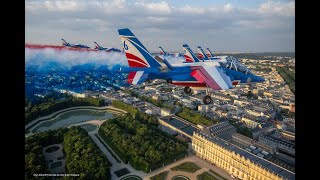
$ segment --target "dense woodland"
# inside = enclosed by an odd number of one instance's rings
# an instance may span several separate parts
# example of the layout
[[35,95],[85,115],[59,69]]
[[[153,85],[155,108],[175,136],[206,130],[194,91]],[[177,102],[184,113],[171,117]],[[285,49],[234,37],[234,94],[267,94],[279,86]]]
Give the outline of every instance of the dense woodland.
[[208,126],[218,122],[215,120],[210,120],[204,115],[200,113],[194,112],[195,111],[188,109],[190,108],[183,107],[181,113],[180,111],[177,115],[195,124],[201,124],[208,125]]
[[[63,143],[64,149],[64,154],[66,158],[66,172],[76,174],[80,173],[80,177],[69,177],[65,179],[71,178],[82,179],[111,179],[109,170],[110,164],[106,157],[101,153],[99,149],[90,138],[85,130],[78,126],[76,127],[66,128],[62,128],[39,133],[37,133],[29,137],[25,138],[25,179],[34,179],[33,174],[42,174],[49,173],[48,166],[45,160],[44,156],[42,152],[42,148],[52,144]],[[47,179],[49,178],[43,177],[39,177],[39,179]]]
[[291,72],[288,68],[284,67],[276,67],[277,70],[281,76],[289,86],[290,90],[294,93],[295,93],[295,73]]
[[35,104],[29,103],[25,111],[25,124],[27,124],[33,120],[39,117],[48,115],[56,111],[71,107],[78,106],[103,106],[104,104],[104,100],[95,98],[69,98],[67,99],[62,101],[54,100],[56,101],[51,101],[39,104]]
[[182,143],[175,139],[161,133],[155,128],[148,124],[150,123],[145,124],[141,123],[141,122],[145,121],[141,119],[139,114],[135,119],[129,114],[125,114],[127,115],[117,117],[117,118],[109,120],[103,123],[103,124],[99,130],[99,134],[112,148],[126,164],[128,161],[135,169],[145,171],[143,172],[148,172],[157,168],[162,167],[163,164],[168,164],[174,161],[175,159],[179,159],[184,157],[186,153],[187,145]]
[[66,167],[67,173],[74,174],[80,173],[80,177],[75,177],[75,179],[111,179],[109,167],[111,166],[111,164],[106,157],[88,135],[88,133],[83,129],[77,126],[73,126],[64,136],[63,144],[64,148],[64,152],[66,157]]

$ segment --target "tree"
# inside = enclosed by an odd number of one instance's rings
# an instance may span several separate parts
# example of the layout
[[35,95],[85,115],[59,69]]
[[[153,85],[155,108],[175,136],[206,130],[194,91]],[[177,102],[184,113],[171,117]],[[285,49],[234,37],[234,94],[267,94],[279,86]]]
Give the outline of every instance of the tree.
[[[136,113],[136,118],[129,114],[124,115],[108,121],[105,121],[101,126],[99,130],[99,134],[113,149],[119,155],[121,159],[128,160],[133,167],[138,170],[142,170],[146,172],[150,172],[151,164],[162,164],[166,160],[170,161],[172,162],[177,155],[186,153],[187,146],[184,146],[177,141],[176,139],[174,144],[173,142],[174,138],[170,139],[164,136],[160,133],[154,130],[158,128],[152,126],[145,121],[144,117],[149,115],[140,113]],[[168,155],[165,158],[164,154]]]

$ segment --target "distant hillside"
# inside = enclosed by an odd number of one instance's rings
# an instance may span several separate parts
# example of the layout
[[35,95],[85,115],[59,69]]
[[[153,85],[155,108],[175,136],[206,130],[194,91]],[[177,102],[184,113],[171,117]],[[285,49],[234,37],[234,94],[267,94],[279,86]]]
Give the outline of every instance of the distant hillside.
[[233,56],[237,58],[241,58],[256,59],[275,59],[277,57],[290,57],[289,59],[295,58],[295,52],[264,52],[262,53],[232,53],[226,54],[228,53],[215,53],[215,55],[224,55]]

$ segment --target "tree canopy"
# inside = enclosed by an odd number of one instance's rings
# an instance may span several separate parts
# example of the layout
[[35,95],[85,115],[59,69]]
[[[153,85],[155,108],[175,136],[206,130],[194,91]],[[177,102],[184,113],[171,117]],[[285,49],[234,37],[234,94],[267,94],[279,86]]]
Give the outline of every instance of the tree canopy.
[[64,145],[64,151],[66,158],[66,169],[68,173],[73,174],[81,174],[77,179],[111,179],[109,168],[112,165],[102,153],[101,151],[93,141],[88,135],[86,131],[78,126],[72,126],[68,132],[64,134],[63,147]]
[[[80,177],[64,177],[67,179],[111,179],[109,169],[111,165],[107,158],[103,155],[99,148],[96,145],[90,138],[85,130],[78,126],[74,126],[70,128],[60,128],[55,130],[51,130],[44,132],[37,133],[25,139],[25,179],[34,179],[33,174],[40,174],[49,173],[48,166],[45,160],[44,156],[42,152],[42,148],[54,144],[63,144],[63,151],[66,158],[66,172],[74,174],[80,174]],[[40,179],[49,179],[46,177],[37,177]]]
[[180,111],[177,115],[195,124],[196,124],[212,125],[213,124],[213,120],[210,120],[203,115],[203,114],[195,112],[186,107],[183,107],[181,113]]
[[187,147],[183,144],[179,142],[162,135],[149,126],[145,124],[143,124],[138,120],[139,116],[133,118],[129,113],[124,116],[120,116],[114,119],[106,121],[102,124],[99,130],[99,134],[112,148],[119,156],[124,162],[129,162],[135,169],[140,170],[147,172],[158,167],[162,167],[163,163],[171,162],[178,158],[185,157]]
[[276,67],[277,70],[281,76],[289,86],[290,90],[294,93],[295,93],[295,73],[291,72],[290,70],[284,67]]

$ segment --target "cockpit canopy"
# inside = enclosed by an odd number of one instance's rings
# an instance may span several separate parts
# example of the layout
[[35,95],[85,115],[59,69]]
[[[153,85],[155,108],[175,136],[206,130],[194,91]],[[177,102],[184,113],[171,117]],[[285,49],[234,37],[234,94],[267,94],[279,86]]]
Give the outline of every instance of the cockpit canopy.
[[252,72],[246,67],[239,62],[236,58],[232,56],[228,56],[227,58],[226,56],[227,64],[226,62],[225,67],[233,70],[241,72],[247,74],[252,74]]
[[239,62],[238,59],[232,56],[227,56],[226,59],[228,62],[235,61],[235,62]]

